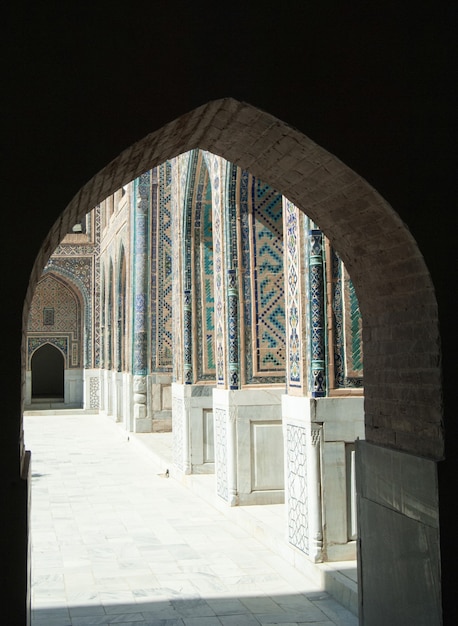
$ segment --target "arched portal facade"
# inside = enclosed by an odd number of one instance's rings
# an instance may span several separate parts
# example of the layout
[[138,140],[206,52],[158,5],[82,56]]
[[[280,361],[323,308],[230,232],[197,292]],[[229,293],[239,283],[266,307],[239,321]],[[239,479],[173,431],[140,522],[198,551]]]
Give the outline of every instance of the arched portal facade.
[[[364,351],[365,437],[356,447],[356,463],[359,473],[358,507],[359,511],[362,614],[363,622],[377,624],[393,605],[399,624],[417,618],[432,624],[440,624],[440,577],[436,465],[443,456],[439,344],[436,301],[428,271],[413,238],[388,204],[359,176],[295,129],[256,109],[229,99],[208,104],[151,135],[121,155],[82,190],[67,209],[43,248],[32,275],[26,309],[46,259],[67,227],[131,179],[139,176],[133,199],[135,213],[134,224],[140,236],[133,260],[132,380],[134,428],[148,425],[150,401],[148,363],[152,362],[145,315],[151,294],[144,261],[150,235],[147,223],[147,191],[155,168],[168,161],[180,172],[169,183],[176,188],[171,207],[171,223],[182,230],[187,168],[176,155],[198,148],[213,156],[207,164],[212,187],[212,235],[215,317],[214,321],[215,387],[213,394],[215,441],[222,437],[237,443],[236,425],[248,405],[249,394],[268,394],[268,401],[255,403],[272,422],[283,422],[286,456],[293,459],[286,472],[286,496],[295,498],[300,520],[291,543],[313,560],[327,545],[319,533],[326,504],[314,511],[300,494],[308,494],[320,471],[318,447],[328,444],[328,458],[336,458],[336,408],[342,401],[357,402],[361,363],[358,341],[360,324],[352,290],[357,294],[363,323]],[[264,381],[248,392],[241,381],[243,375],[239,329],[248,309],[239,272],[230,273],[231,245],[238,237],[224,229],[231,211],[221,190],[229,188],[225,168],[234,166],[281,194],[283,265],[283,332],[276,338],[285,342],[283,383]],[[193,302],[188,310],[182,282],[183,272],[179,261],[171,266],[173,339],[178,339],[172,361],[161,371],[184,388],[198,384],[184,379],[186,356],[186,319],[192,319]],[[218,491],[232,504],[240,494],[234,445],[226,445],[226,460],[214,452]],[[264,355],[272,370],[282,353],[267,332],[268,351],[252,338],[251,349],[261,365]],[[190,454],[185,429],[176,439],[176,451]],[[268,296],[269,281],[259,286],[260,298]],[[330,261],[338,255],[352,279],[351,286],[339,261]],[[313,297],[306,299],[300,289],[303,281]],[[179,412],[173,392],[173,425]],[[352,417],[344,421],[353,440]],[[258,440],[264,444],[269,436],[260,430]],[[270,310],[269,323],[281,322]],[[266,230],[266,239],[274,240],[272,229]],[[334,356],[329,358],[330,337]],[[183,407],[189,400],[183,391]]]
[[[25,406],[29,408],[83,407],[83,393],[85,348],[92,343],[91,337],[87,345],[84,335],[84,330],[87,326],[87,309],[83,296],[84,287],[76,277],[62,271],[57,264],[54,268],[51,261],[37,286],[30,311],[27,335],[27,361],[25,395]],[[50,359],[44,358],[47,353]]]

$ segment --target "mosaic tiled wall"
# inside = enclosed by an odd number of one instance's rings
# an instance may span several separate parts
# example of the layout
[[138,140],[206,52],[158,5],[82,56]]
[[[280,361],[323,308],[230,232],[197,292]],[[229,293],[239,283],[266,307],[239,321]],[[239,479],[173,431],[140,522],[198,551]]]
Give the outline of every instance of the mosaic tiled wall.
[[101,214],[100,205],[86,216],[85,227],[85,233],[67,235],[52,255],[44,271],[57,273],[67,279],[76,286],[83,296],[84,310],[84,368],[99,367],[100,359],[100,271],[98,260],[100,249],[101,221]]
[[172,167],[170,162],[166,162],[151,172],[152,180],[151,191],[152,195],[151,202],[152,219],[151,224],[152,233],[151,238],[151,309],[153,313],[151,317],[151,371],[171,371],[172,365],[173,344],[172,337],[173,330],[172,325],[172,258],[173,254],[171,202],[172,186]]
[[304,345],[304,335],[305,325],[303,317],[304,306],[302,301],[304,289],[303,270],[303,255],[301,231],[300,225],[304,218],[303,214],[287,199],[283,198],[284,233],[285,253],[284,257],[285,263],[285,280],[286,300],[285,304],[287,319],[287,380],[289,392],[298,392],[303,393],[303,372],[306,367]]
[[117,264],[116,297],[116,354],[115,365],[118,372],[126,370],[126,330],[127,302],[126,261],[124,247],[121,245],[119,256],[119,260]]
[[99,292],[100,320],[100,335],[99,358],[99,364],[102,369],[106,367],[106,308],[105,304],[106,300],[106,275],[104,267],[100,267],[101,283]]
[[[180,380],[179,370],[185,365],[189,382],[214,379],[217,369],[219,384],[236,390],[243,384],[283,382],[285,369],[290,393],[327,394],[327,359],[335,360],[335,380],[330,381],[330,389],[362,385],[361,319],[351,282],[347,280],[341,264],[333,264],[333,291],[334,341],[325,356],[326,314],[323,243],[321,232],[298,209],[266,185],[215,155],[193,151],[164,164],[152,173],[152,210],[158,217],[151,222],[152,233],[150,278],[152,310],[157,313],[151,316],[151,367],[167,372],[175,355],[175,380]],[[181,313],[173,317],[174,303]],[[179,338],[184,330],[186,337]]]
[[97,264],[99,284],[94,292],[99,311],[99,364],[102,369],[112,369],[119,372],[130,370],[132,360],[130,351],[132,334],[130,328],[130,321],[133,313],[132,308],[131,267],[132,259],[130,243],[130,229],[132,217],[133,191],[134,181],[100,203],[99,210],[103,227],[99,226],[101,234],[99,261]]
[[48,271],[39,282],[36,289],[29,314],[28,329],[28,362],[30,367],[30,359],[34,351],[45,343],[50,343],[60,349],[66,357],[66,367],[82,367],[83,330],[82,315],[82,298],[66,280]]
[[[234,165],[224,161],[224,219],[225,241],[225,258],[227,289],[227,344],[228,366],[228,387],[233,390],[239,389],[242,384],[241,359],[240,355],[243,335],[243,325],[241,321],[240,298],[241,285],[239,281],[240,272],[239,243],[241,239],[239,226],[240,214],[239,206],[241,193],[239,184],[245,173]],[[246,185],[244,191],[246,203]]]
[[173,315],[172,319],[173,337],[173,354],[172,358],[173,368],[173,379],[178,382],[184,382],[183,361],[182,303],[183,299],[183,275],[182,260],[183,252],[181,244],[183,240],[183,228],[182,217],[185,211],[185,202],[189,163],[191,152],[180,155],[171,161],[172,175],[172,228],[173,236],[172,257],[172,299]]
[[113,320],[114,316],[113,305],[114,300],[113,296],[114,282],[113,262],[110,257],[109,261],[108,272],[107,274],[108,278],[106,286],[106,361],[106,368],[110,370],[113,366],[113,350],[114,344],[113,342],[114,336]]
[[263,182],[248,176],[242,176],[240,191],[242,252],[244,297],[251,307],[245,306],[245,379],[247,383],[275,383],[284,382],[286,366],[285,319],[285,291],[284,286],[282,196]]
[[202,160],[195,192],[194,215],[194,239],[195,243],[194,252],[194,279],[196,302],[195,310],[196,314],[197,350],[197,380],[215,381],[216,371],[215,353],[214,296],[214,273],[212,211],[212,194],[208,170],[205,164]]
[[100,381],[99,377],[94,376],[90,378],[89,385],[89,408],[94,409],[98,409],[100,405]]
[[213,248],[214,271],[215,327],[216,376],[218,386],[224,387],[226,383],[226,334],[225,330],[227,326],[226,313],[226,289],[224,272],[225,266],[224,237],[224,228],[223,209],[224,205],[222,181],[223,177],[223,160],[215,155],[206,154],[206,161],[209,169],[212,188],[212,196]]
[[308,232],[308,278],[309,278],[307,295],[308,303],[308,312],[310,323],[309,327],[310,365],[309,369],[311,397],[324,397],[327,392],[326,342],[325,276],[324,263],[324,236],[320,230],[312,228]]
[[208,168],[202,152],[195,150],[190,153],[187,173],[183,221],[183,266],[182,273],[183,295],[183,326],[184,382],[189,384],[201,381],[214,381],[216,369],[215,360],[214,299],[213,225],[212,220],[212,190]]
[[362,334],[362,321],[356,294],[351,280],[337,253],[331,249],[332,310],[333,322],[333,344],[334,376],[333,387],[338,388],[361,388],[363,384],[363,357]]

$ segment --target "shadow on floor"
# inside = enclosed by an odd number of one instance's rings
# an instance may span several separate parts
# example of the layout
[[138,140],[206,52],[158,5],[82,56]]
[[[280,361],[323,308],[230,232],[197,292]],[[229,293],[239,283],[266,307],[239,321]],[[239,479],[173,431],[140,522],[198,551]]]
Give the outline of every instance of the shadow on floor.
[[[288,626],[311,624],[318,626],[357,626],[358,619],[342,607],[325,592],[314,592],[302,594],[260,596],[224,597],[203,598],[183,595],[174,590],[162,589],[138,590],[132,592],[135,598],[134,602],[125,602],[121,599],[103,602],[98,594],[88,595],[72,606],[34,608],[32,618],[32,626],[214,626],[255,626],[272,624]],[[177,599],[169,599],[175,595]]]

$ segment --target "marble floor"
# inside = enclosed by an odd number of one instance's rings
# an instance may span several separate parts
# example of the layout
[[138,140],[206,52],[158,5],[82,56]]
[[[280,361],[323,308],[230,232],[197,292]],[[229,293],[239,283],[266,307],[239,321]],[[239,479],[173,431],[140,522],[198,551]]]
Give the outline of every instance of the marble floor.
[[136,445],[120,428],[102,416],[72,413],[53,415],[42,412],[24,416],[25,441],[32,454],[32,626],[221,626],[298,625],[302,624],[355,626],[359,620],[328,594],[244,529],[233,523],[215,507],[185,487],[172,476],[168,478],[145,446]]

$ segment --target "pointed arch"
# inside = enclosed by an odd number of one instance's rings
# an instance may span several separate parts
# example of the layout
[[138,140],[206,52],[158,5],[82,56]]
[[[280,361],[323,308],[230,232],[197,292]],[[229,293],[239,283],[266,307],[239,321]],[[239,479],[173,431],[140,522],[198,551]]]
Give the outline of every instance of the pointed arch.
[[194,149],[189,156],[183,217],[184,246],[183,251],[184,319],[184,354],[185,382],[190,383],[206,381],[214,382],[216,373],[214,353],[214,305],[213,260],[212,209],[212,191],[208,168],[202,151]]
[[[36,261],[29,287],[32,292],[37,279],[52,251],[68,228],[99,202],[138,175],[178,154],[198,147],[218,154],[262,179],[288,198],[315,221],[334,245],[352,277],[364,321],[366,434],[371,441],[390,444],[399,449],[417,452],[436,459],[443,458],[440,347],[437,304],[430,275],[416,242],[394,210],[367,182],[338,159],[300,132],[269,114],[247,104],[229,98],[211,102],[168,124],[130,147],[99,173],[76,195],[59,219],[59,226],[51,230]],[[382,417],[394,411],[403,418],[388,422]],[[420,346],[417,336],[428,337]],[[415,380],[424,384],[413,384],[413,370]]]
[[[361,564],[366,569],[363,577],[366,607],[396,606],[401,613],[412,609],[412,597],[418,600],[417,612],[432,605],[440,611],[440,574],[437,462],[444,459],[444,446],[440,340],[438,308],[431,276],[415,240],[396,212],[367,181],[301,132],[258,108],[229,98],[208,103],[170,123],[130,147],[89,181],[72,200],[48,235],[34,265],[24,312],[25,321],[35,285],[48,258],[68,228],[99,202],[132,179],[183,152],[199,148],[221,156],[255,176],[286,197],[315,222],[332,243],[351,276],[362,314],[365,357],[365,427],[367,442],[359,448],[362,492],[359,496],[364,505]],[[427,472],[432,525],[424,521],[426,515],[420,493],[415,492],[401,502],[388,489],[385,501],[374,503],[372,486],[389,485],[405,477],[394,470],[395,464],[406,462]],[[421,537],[426,525],[435,549],[416,559],[420,549],[415,545],[403,576],[392,577],[392,566],[406,536],[397,524],[401,518],[406,526],[413,524]],[[387,590],[376,583],[383,577]],[[400,492],[404,497],[403,483],[398,481]],[[389,537],[383,532],[391,522]],[[384,515],[385,524],[376,515]],[[392,508],[384,506],[389,499]],[[377,471],[384,474],[379,481]],[[441,480],[441,489],[448,493]]]

